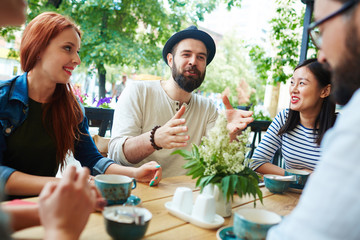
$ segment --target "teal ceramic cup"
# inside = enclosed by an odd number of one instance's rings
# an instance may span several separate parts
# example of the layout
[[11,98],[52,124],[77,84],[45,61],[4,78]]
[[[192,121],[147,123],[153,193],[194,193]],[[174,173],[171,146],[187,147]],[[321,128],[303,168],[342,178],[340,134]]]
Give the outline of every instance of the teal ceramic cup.
[[282,193],[288,189],[290,184],[293,182],[291,179],[286,179],[289,177],[284,178],[283,176],[279,176],[271,174],[265,174],[264,176],[264,180],[265,186],[270,192],[275,193]]
[[294,169],[288,169],[286,170],[285,171],[285,176],[289,176],[294,175],[296,176],[296,181],[290,184],[290,188],[303,189],[305,185],[310,174],[311,173],[302,170]]
[[132,189],[136,188],[136,180],[132,178],[126,176],[109,174],[103,174],[95,176],[95,185],[100,191],[102,195],[107,201],[107,206],[111,205],[122,204],[126,202],[131,193]]
[[243,208],[245,209],[240,209],[235,212],[234,219],[234,225],[233,227],[234,233],[239,239],[256,240],[265,240],[268,230],[273,226],[281,222],[282,219],[281,216],[273,212],[268,211],[263,209],[251,209]]

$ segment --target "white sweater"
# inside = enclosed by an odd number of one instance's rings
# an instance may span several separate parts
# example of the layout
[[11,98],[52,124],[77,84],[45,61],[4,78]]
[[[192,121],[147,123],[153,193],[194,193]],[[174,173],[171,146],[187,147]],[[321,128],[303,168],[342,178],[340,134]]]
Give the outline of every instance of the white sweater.
[[[158,125],[162,126],[173,117],[179,108],[179,101],[172,100],[166,93],[161,86],[160,81],[136,81],[127,85],[120,97],[117,103],[114,116],[111,139],[109,143],[109,157],[122,164],[128,166],[138,166],[146,162],[152,161],[156,161],[162,166],[163,172],[163,177],[167,177],[180,175],[184,175],[187,171],[181,167],[187,162],[179,155],[172,155],[170,154],[177,149],[164,149],[154,152],[140,163],[135,165],[128,162],[125,157],[123,151],[123,145],[126,139],[131,136],[138,136],[151,130],[154,126]],[[216,108],[212,101],[196,94],[192,94],[189,104],[185,104],[186,110],[182,118],[186,118],[186,124],[188,128],[188,135],[191,136],[186,149],[190,151],[192,143],[200,145],[201,139],[207,131],[213,127],[218,115]]]

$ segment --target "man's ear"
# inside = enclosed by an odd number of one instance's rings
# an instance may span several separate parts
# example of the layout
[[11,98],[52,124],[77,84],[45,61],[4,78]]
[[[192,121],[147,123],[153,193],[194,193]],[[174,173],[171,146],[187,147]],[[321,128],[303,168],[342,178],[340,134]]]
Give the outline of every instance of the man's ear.
[[331,91],[331,84],[329,84],[322,89],[320,97],[323,98],[325,98],[329,96]]
[[172,68],[173,62],[173,55],[170,53],[168,53],[167,56],[168,66],[169,64],[170,68]]

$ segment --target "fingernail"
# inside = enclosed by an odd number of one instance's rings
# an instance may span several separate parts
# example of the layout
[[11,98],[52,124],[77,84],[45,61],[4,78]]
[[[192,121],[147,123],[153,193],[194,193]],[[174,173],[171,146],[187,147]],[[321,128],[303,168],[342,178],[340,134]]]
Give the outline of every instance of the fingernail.
[[159,178],[156,176],[155,179],[156,180]]
[[150,186],[153,186],[154,185],[154,181],[151,181]]
[[162,166],[158,165],[157,164],[156,168],[160,168]]

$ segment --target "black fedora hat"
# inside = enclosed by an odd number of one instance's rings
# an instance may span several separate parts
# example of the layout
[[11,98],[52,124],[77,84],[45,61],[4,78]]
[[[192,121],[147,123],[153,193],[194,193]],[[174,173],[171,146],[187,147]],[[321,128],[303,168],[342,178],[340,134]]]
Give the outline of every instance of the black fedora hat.
[[205,45],[207,49],[207,65],[211,62],[214,57],[216,50],[215,42],[214,41],[212,37],[207,33],[203,31],[199,30],[198,30],[196,26],[191,26],[183,30],[178,32],[169,38],[164,47],[162,52],[163,58],[166,64],[168,64],[167,59],[167,54],[170,53],[175,45],[182,40],[190,38],[192,39],[196,39],[202,41]]

